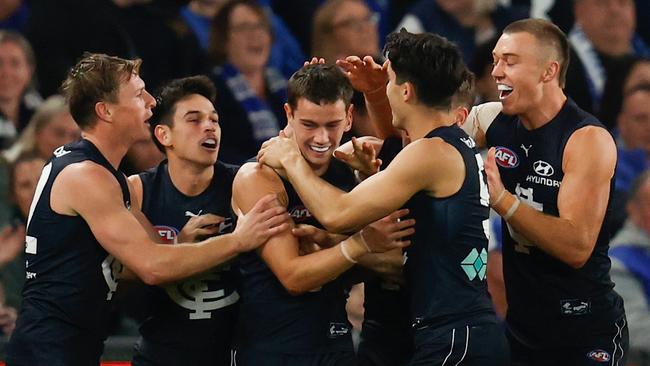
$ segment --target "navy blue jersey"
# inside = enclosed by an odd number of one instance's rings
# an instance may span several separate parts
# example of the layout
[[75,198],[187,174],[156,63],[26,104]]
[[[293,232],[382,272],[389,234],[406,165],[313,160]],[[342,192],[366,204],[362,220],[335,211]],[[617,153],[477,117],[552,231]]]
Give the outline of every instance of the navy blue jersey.
[[[491,301],[487,292],[486,273],[488,236],[487,232],[489,211],[486,178],[481,157],[476,150],[474,141],[470,138],[456,125],[448,127],[438,127],[425,136],[425,138],[438,137],[456,149],[462,157],[466,172],[464,180],[458,192],[446,198],[435,198],[422,191],[414,195],[406,205],[410,210],[410,215],[416,219],[415,231],[411,246],[407,247],[405,253],[405,272],[411,295],[411,314],[415,330],[422,327],[441,328],[470,324],[479,318],[495,321]],[[430,174],[444,174],[444,172],[433,172]]]
[[[388,281],[377,274],[364,280],[364,317],[361,334],[361,342],[358,352],[359,363],[363,365],[369,364],[382,365],[403,365],[408,361],[413,351],[408,290],[404,285]],[[402,137],[390,137],[385,139],[377,157],[382,160],[382,169],[388,166],[396,155],[402,150]]]
[[[609,241],[608,220],[610,210],[609,205],[593,252],[584,267],[575,269],[543,251],[517,233],[504,222],[503,229],[503,255],[504,275],[508,304],[507,320],[511,332],[524,343],[532,347],[551,345],[571,346],[580,343],[582,335],[612,328],[614,322],[624,314],[621,298],[612,290],[613,286],[609,276],[610,262],[607,254]],[[524,127],[518,117],[499,114],[488,130],[486,134],[488,145],[496,147],[496,159],[505,188],[531,207],[548,215],[558,216],[557,198],[563,177],[563,155],[567,141],[576,130],[586,126],[602,126],[596,118],[579,109],[572,100],[567,100],[564,106],[552,120],[540,128],[528,130]],[[613,190],[613,178],[610,189],[610,203]],[[583,153],[598,153],[595,146],[592,151]]]
[[[236,303],[239,298],[236,288],[237,268],[231,263],[225,263],[207,272],[182,281],[163,286],[147,286],[148,306],[149,315],[139,329],[145,340],[161,345],[176,346],[184,348],[201,348],[207,346],[228,349],[232,338],[236,316]],[[191,217],[209,213],[227,218],[220,224],[218,235],[232,232],[234,226],[230,208],[232,183],[238,167],[218,162],[214,165],[214,174],[211,183],[206,190],[195,196],[188,196],[179,191],[172,182],[169,174],[167,161],[163,161],[157,167],[140,174],[143,190],[142,211],[157,231],[162,242],[172,244],[176,242],[177,235]]]
[[[348,321],[345,306],[348,294],[348,287],[340,277],[316,290],[295,296],[288,293],[281,283],[255,251],[240,255],[240,264],[242,277],[240,315],[239,325],[241,332],[239,347],[243,349],[253,349],[259,351],[290,354],[310,354],[343,351],[352,351],[351,326]],[[321,224],[315,219],[304,205],[291,185],[283,179],[284,187],[288,195],[288,210],[296,224],[308,224],[322,228]],[[348,191],[354,187],[355,181],[351,170],[345,164],[333,159],[329,168],[321,178],[343,190]]]
[[120,184],[125,207],[130,208],[128,186],[124,174],[115,170],[95,146],[89,140],[82,140],[57,149],[42,171],[30,211],[26,235],[26,281],[23,291],[23,303],[8,351],[8,361],[13,364],[36,365],[85,365],[98,363],[106,333],[110,301],[118,284],[113,272],[121,266],[99,243],[82,217],[63,215],[54,212],[50,206],[53,183],[61,171],[69,165],[88,160],[102,166],[110,172]]

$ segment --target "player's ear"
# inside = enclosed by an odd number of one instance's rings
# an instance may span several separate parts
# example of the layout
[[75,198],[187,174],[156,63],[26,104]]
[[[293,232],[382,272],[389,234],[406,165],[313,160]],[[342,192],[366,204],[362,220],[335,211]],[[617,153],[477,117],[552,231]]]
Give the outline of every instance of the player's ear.
[[415,99],[416,95],[415,92],[415,88],[414,86],[411,82],[407,81],[401,85],[402,89],[402,95],[405,102],[407,102]]
[[354,105],[351,103],[348,108],[346,114],[346,126],[344,131],[348,131],[351,129],[353,121]]
[[109,104],[103,101],[102,101],[95,103],[95,112],[97,116],[100,120],[108,122],[112,122],[112,111]]
[[286,115],[287,121],[289,121],[293,119],[293,111],[291,107],[288,103],[285,103],[283,107]]
[[171,131],[169,126],[162,124],[160,124],[155,126],[154,131],[154,136],[162,146],[167,147],[171,146],[172,142]]
[[542,79],[545,82],[549,82],[556,78],[558,75],[560,67],[559,62],[555,61],[551,61],[546,67],[543,74]]

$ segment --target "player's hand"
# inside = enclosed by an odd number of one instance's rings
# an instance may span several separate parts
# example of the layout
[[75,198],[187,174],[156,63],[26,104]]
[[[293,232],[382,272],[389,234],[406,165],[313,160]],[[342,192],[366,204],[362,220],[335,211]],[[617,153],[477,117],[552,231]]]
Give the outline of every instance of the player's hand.
[[339,234],[331,233],[325,230],[306,224],[301,224],[292,229],[292,234],[297,237],[301,244],[305,243],[307,245],[310,243],[314,243],[321,247],[328,248],[333,246],[346,239],[347,236]]
[[366,56],[362,59],[356,56],[350,56],[343,60],[337,60],[336,64],[343,69],[346,75],[355,89],[367,95],[378,93],[386,94],[385,87],[388,81],[387,64],[381,65],[377,64],[371,56]]
[[381,159],[377,159],[377,153],[372,145],[367,142],[362,142],[353,136],[351,141],[342,145],[334,151],[334,157],[342,161],[365,177],[368,177],[378,172],[382,163]]
[[409,209],[401,209],[367,226],[356,235],[361,235],[371,252],[381,253],[398,248],[403,248],[410,245],[410,240],[402,240],[406,237],[415,234],[415,219],[402,219],[409,213]]
[[267,165],[275,169],[284,169],[283,162],[284,159],[295,157],[300,157],[300,151],[294,139],[287,137],[284,131],[280,131],[279,136],[270,139],[263,143],[263,144],[257,155],[257,159],[259,163]]
[[319,64],[325,64],[325,62],[324,58],[322,58],[312,57],[312,59],[304,62],[303,67],[310,65]]
[[0,267],[16,258],[20,252],[25,250],[25,226],[21,224],[16,227],[9,225],[0,231]]
[[488,189],[490,198],[490,205],[493,206],[503,195],[505,188],[503,184],[501,179],[499,170],[496,163],[495,157],[496,149],[493,147],[488,150],[487,159],[485,165],[485,172],[486,170]]
[[0,305],[0,329],[4,335],[10,335],[15,328],[15,324],[17,317],[17,313],[15,309],[11,307]]
[[238,252],[246,252],[255,249],[267,241],[270,237],[290,228],[289,215],[284,208],[279,202],[274,194],[270,194],[261,198],[249,212],[244,214],[239,210],[237,225],[233,233],[238,243]]
[[189,243],[201,240],[201,239],[212,236],[218,233],[220,224],[227,219],[224,217],[212,214],[202,214],[204,215],[192,216],[181,230],[178,236],[178,242],[185,243]]

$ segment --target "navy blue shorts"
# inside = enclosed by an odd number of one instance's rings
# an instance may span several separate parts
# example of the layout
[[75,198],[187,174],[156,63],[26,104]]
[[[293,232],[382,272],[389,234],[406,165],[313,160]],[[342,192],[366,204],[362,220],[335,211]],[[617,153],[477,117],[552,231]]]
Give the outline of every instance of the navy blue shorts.
[[141,338],[136,344],[132,364],[134,366],[231,366],[231,351],[229,346],[225,345],[216,345],[212,344],[204,347],[183,347],[158,344]]
[[408,365],[413,366],[451,366],[455,365],[472,366],[510,366],[508,344],[503,329],[500,325],[492,323],[460,326],[441,332],[431,329],[427,337],[427,329],[416,330],[416,346],[414,355]]
[[624,316],[613,324],[610,331],[599,334],[586,334],[579,340],[580,346],[544,348],[533,348],[521,342],[511,333],[507,331],[507,337],[510,344],[512,362],[512,366],[544,366],[549,365],[566,366],[601,366],[605,365],[624,366],[626,362],[629,345],[629,334],[626,320]]
[[258,366],[262,365],[267,366],[356,366],[356,361],[354,352],[344,352],[346,351],[314,354],[285,354],[259,351],[255,350],[237,350],[235,353],[235,361],[234,365],[239,366]]

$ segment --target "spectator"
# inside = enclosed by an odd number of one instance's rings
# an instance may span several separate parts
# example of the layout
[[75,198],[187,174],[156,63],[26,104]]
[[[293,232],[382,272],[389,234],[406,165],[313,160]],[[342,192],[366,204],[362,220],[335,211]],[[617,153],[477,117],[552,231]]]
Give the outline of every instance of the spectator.
[[41,101],[40,96],[32,89],[32,81],[36,66],[32,48],[28,41],[20,34],[12,31],[6,31],[0,30],[0,150],[9,147],[18,133],[22,131]]
[[0,29],[6,29],[21,32],[24,30],[29,14],[29,7],[26,0],[4,0],[0,2]]
[[265,140],[276,135],[285,124],[283,105],[286,100],[286,81],[280,72],[275,69],[267,67],[271,44],[271,31],[269,19],[262,7],[253,0],[233,0],[224,5],[215,16],[212,27],[210,54],[217,67],[213,71],[211,76],[217,88],[217,109],[223,134],[230,137],[221,141],[220,157],[226,163],[240,164],[255,155]]
[[39,107],[27,126],[16,143],[5,153],[5,157],[10,161],[14,160],[20,155],[27,152],[34,153],[45,160],[50,158],[55,149],[80,138],[80,130],[70,114],[69,109],[63,97],[59,95],[55,95],[50,97]]
[[630,200],[627,205],[628,218],[622,230],[612,239],[610,253],[612,260],[612,280],[616,285],[615,289],[624,299],[630,334],[630,352],[629,361],[633,362],[641,355],[645,355],[646,359],[650,354],[650,304],[650,172],[646,171],[635,182],[630,193]]
[[[575,22],[571,31],[568,36],[573,51],[567,74],[566,91],[576,102],[582,108],[593,114],[599,114],[607,79],[622,79],[621,74],[625,73],[625,64],[630,62],[626,59],[635,55],[640,56],[648,56],[649,49],[636,34],[635,7],[634,0],[576,0],[574,4]],[[614,121],[603,120],[607,128],[611,128]]]
[[5,314],[7,321],[4,325],[1,319],[0,325],[7,334],[14,328],[10,321],[12,312],[19,308],[21,300],[21,292],[25,279],[25,266],[24,249],[25,227],[30,207],[45,160],[35,154],[26,154],[19,157],[10,169],[10,182],[13,210],[13,218],[10,224],[0,231],[0,286],[4,287],[5,293],[5,299],[4,306],[0,306],[0,320]]
[[469,63],[473,56],[476,45],[481,44],[498,35],[506,25],[517,19],[525,18],[527,13],[512,10],[497,4],[495,0],[419,0],[404,17],[396,29],[404,28],[413,33],[430,32],[444,36],[458,45],[462,52],[465,63]]
[[361,58],[368,55],[375,57],[380,56],[379,44],[378,17],[362,0],[327,0],[317,9],[314,18],[312,37],[312,56],[323,57],[327,63],[333,63],[338,59],[342,59],[348,56],[357,56]]

